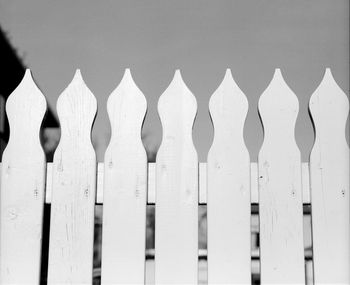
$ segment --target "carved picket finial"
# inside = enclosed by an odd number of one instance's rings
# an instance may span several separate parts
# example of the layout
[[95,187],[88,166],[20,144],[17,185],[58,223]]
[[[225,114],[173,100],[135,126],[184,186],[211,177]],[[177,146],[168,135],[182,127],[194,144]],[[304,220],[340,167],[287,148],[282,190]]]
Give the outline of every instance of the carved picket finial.
[[145,244],[147,181],[147,156],[141,140],[141,130],[147,107],[146,99],[133,80],[129,69],[126,69],[123,78],[118,86],[109,97],[107,104],[107,108],[112,130],[111,140],[105,153],[104,174],[103,238],[102,247],[102,283],[109,284],[124,284],[128,283],[139,284],[144,283],[145,261]]
[[0,284],[29,283],[38,284],[40,280],[41,246],[45,177],[45,155],[40,143],[40,129],[47,107],[45,98],[34,82],[29,69],[27,69],[21,82],[8,98],[6,106],[6,110],[10,127],[10,138],[2,158],[1,180],[0,215]]
[[300,152],[295,141],[294,132],[299,106],[297,97],[284,81],[280,70],[276,69],[273,79],[261,96],[259,102],[259,111],[264,129],[264,141],[259,153],[258,161],[259,175],[259,198],[261,273],[261,282],[266,284],[277,283],[304,283],[305,279],[304,268],[303,219],[301,177],[301,163]]
[[[96,99],[83,80],[80,70],[77,69],[71,82],[59,97],[57,101],[57,111],[61,127],[61,139],[58,148],[67,141],[64,139],[75,140],[86,139],[86,142],[89,141],[92,148],[91,139],[91,133],[92,125],[96,115],[97,109],[97,103]],[[76,136],[77,131],[79,135]]]
[[[115,139],[114,137],[117,136],[124,137],[126,140],[128,136],[132,136],[137,139],[140,144],[142,144],[140,133],[147,108],[147,104],[146,99],[143,94],[134,82],[129,69],[126,69],[122,79],[118,86],[109,97],[107,103],[107,109],[111,125],[111,132],[112,136],[110,145],[114,143]],[[124,122],[130,122],[127,124]]]
[[276,68],[273,78],[266,90],[264,91],[259,100],[258,107],[260,116],[262,120],[264,129],[264,143],[279,143],[279,140],[269,140],[274,137],[274,133],[279,133],[284,135],[280,139],[288,140],[290,146],[296,146],[294,131],[296,121],[299,109],[299,104],[298,99],[296,96],[286,83],[279,68]]
[[[215,140],[221,138],[221,136],[229,135],[231,134],[235,136],[235,139],[231,141],[231,143],[243,145],[245,146],[243,136],[243,132],[244,124],[248,110],[248,101],[245,95],[234,80],[230,69],[227,69],[223,81],[211,97],[209,103],[209,107],[210,113],[214,126],[215,133],[213,147],[215,144]],[[226,141],[218,141],[218,143],[226,144]]]
[[174,77],[167,89],[162,95],[159,99],[158,106],[158,110],[162,125],[165,132],[169,129],[167,128],[176,129],[176,126],[168,125],[169,121],[173,122],[174,117],[179,118],[178,110],[184,108],[184,127],[186,127],[186,137],[192,140],[192,128],[197,111],[197,103],[195,98],[184,82],[182,78],[180,70],[176,70]]
[[51,211],[48,283],[91,283],[93,263],[94,215],[96,179],[96,156],[91,141],[91,131],[97,108],[96,99],[83,81],[80,71],[77,70],[72,81],[62,93],[57,102],[57,110],[61,128],[61,138],[54,155]]
[[192,128],[197,109],[197,104],[195,98],[183,81],[179,70],[177,70],[172,81],[160,98],[158,104],[158,110],[163,129],[163,139],[156,158],[156,216],[155,237],[155,283],[160,284],[174,283],[179,284],[197,284],[198,254],[198,157],[192,141]]
[[17,143],[27,144],[27,140],[34,140],[37,142],[36,147],[41,149],[39,134],[42,121],[47,109],[46,101],[44,96],[36,85],[32,77],[30,69],[27,69],[22,80],[18,86],[8,98],[6,104],[6,111],[11,129],[9,143],[11,146],[12,139],[17,141],[18,136],[22,137],[26,137],[26,140],[19,141]]
[[316,143],[319,143],[319,139],[326,140],[329,142],[337,143],[338,142],[343,144],[343,146],[347,146],[345,135],[345,130],[346,122],[349,112],[349,101],[347,96],[341,89],[333,78],[330,68],[327,68],[320,84],[311,97],[309,107],[315,127],[316,135]]
[[230,70],[228,69],[222,82],[218,88],[210,98],[209,107],[214,129],[214,139],[208,155],[207,172],[207,187],[208,199],[207,204],[208,234],[208,284],[240,284],[251,283],[251,247],[250,242],[251,232],[250,221],[251,215],[250,192],[250,161],[249,154],[243,139],[243,129],[248,110],[248,100],[234,80]]
[[309,107],[315,129],[315,142],[310,157],[310,171],[313,237],[314,275],[315,284],[328,283],[341,283],[346,284],[350,283],[350,226],[349,222],[350,218],[349,171],[349,147],[346,141],[345,132],[346,121],[349,113],[349,102],[347,96],[336,83],[329,68],[327,68],[322,81],[311,97]]

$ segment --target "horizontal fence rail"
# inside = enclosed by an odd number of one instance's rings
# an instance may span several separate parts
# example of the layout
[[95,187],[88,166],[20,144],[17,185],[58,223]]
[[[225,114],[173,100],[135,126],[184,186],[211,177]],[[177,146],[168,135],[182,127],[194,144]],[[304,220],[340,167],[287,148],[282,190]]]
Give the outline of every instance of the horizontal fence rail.
[[[198,201],[199,205],[207,205],[207,163],[199,163],[199,197]],[[148,163],[147,198],[147,203],[151,205],[156,203],[155,195],[156,195],[155,171],[156,163]],[[250,180],[251,204],[259,204],[258,189],[258,178],[257,163],[250,163]],[[310,204],[309,172],[309,163],[302,163],[302,182],[303,204]],[[96,204],[103,204],[104,199],[103,195],[104,183],[104,163],[98,163],[97,168],[97,173]],[[52,163],[47,163],[46,186],[45,203],[49,204],[51,203],[52,183]],[[1,162],[0,167],[1,169]]]
[[[95,205],[103,206],[101,283],[106,284],[145,283],[146,256],[154,258],[155,284],[195,284],[199,282],[198,268],[202,266],[199,261],[204,257],[207,261],[206,275],[209,284],[226,283],[252,283],[252,275],[258,272],[262,283],[350,283],[350,249],[349,148],[345,136],[345,127],[349,112],[349,99],[336,83],[329,68],[325,73],[323,80],[310,99],[309,108],[315,130],[315,143],[312,149],[309,162],[302,163],[294,134],[299,108],[298,98],[285,82],[280,70],[276,69],[274,76],[260,98],[258,109],[264,130],[264,140],[256,163],[252,162],[243,139],[244,125],[249,106],[248,101],[228,69],[222,82],[210,99],[209,110],[214,128],[214,138],[206,163],[199,163],[197,153],[192,141],[192,129],[197,111],[196,98],[187,87],[178,71],[158,102],[158,110],[163,130],[163,137],[155,163],[149,163],[141,138],[142,125],[147,109],[146,98],[133,80],[130,71],[126,70],[122,81],[109,97],[107,107],[111,128],[111,139],[106,151],[103,163],[97,163],[91,140],[91,132],[97,109],[96,99],[83,80],[79,70],[57,101],[57,111],[61,128],[61,137],[52,162],[46,162],[39,138],[42,121],[47,107],[44,96],[35,84],[28,69],[22,81],[6,102],[6,111],[10,126],[10,138],[0,163],[0,284],[21,283],[39,284],[40,279],[45,202],[51,205],[50,216],[47,283],[52,284],[92,284]],[[155,208],[155,247],[146,251],[147,204]],[[207,249],[199,249],[198,215],[200,206],[207,206]],[[305,232],[306,215],[312,227],[312,235]],[[260,247],[252,249],[252,239],[257,239]]]
[[[198,193],[199,197],[198,201],[199,205],[207,205],[207,163],[199,163],[199,191]],[[156,163],[148,163],[147,196],[147,204],[152,205],[156,203],[155,195],[156,195],[155,172]],[[258,191],[258,180],[257,163],[250,163],[251,178],[250,178],[251,204],[259,204]],[[97,183],[95,204],[103,204],[104,199],[103,195],[104,183],[104,163],[97,163]],[[309,163],[302,163],[302,181],[303,204],[310,204],[309,172]],[[46,178],[46,182],[45,203],[49,204],[51,203],[52,187],[52,163],[47,163]],[[0,162],[0,171],[2,166]]]

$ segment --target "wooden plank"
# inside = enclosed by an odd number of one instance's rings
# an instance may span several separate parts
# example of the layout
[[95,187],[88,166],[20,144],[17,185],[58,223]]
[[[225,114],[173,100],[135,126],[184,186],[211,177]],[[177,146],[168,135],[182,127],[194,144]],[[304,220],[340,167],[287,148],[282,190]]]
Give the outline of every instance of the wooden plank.
[[309,167],[309,163],[302,163],[302,174],[301,172],[302,178],[302,199],[304,204],[310,204],[310,199],[311,201],[310,194],[310,182]]
[[141,140],[141,129],[147,107],[146,99],[134,82],[128,69],[127,69],[121,82],[108,99],[107,108],[111,126],[111,139],[105,154],[103,223],[102,246],[102,271],[101,280],[103,284],[143,284],[145,279],[145,267],[146,215],[147,179],[147,155]]
[[350,284],[350,220],[349,209],[350,205],[349,192],[349,147],[346,141],[345,134],[346,121],[349,113],[349,102],[347,97],[334,80],[330,69],[327,69],[321,83],[311,97],[309,106],[316,132],[316,138],[310,157],[311,191],[314,264],[314,279],[316,284],[325,283],[337,283]]
[[52,182],[53,178],[52,169],[53,163],[51,162],[49,163],[47,163],[46,172],[46,182],[45,187],[46,185],[45,198],[45,202],[49,204],[51,204],[52,196]]
[[156,194],[156,174],[155,176],[156,170],[156,163],[148,163],[148,191],[147,200],[148,204],[155,204]]
[[104,163],[99,162],[98,164],[97,162],[97,181],[96,198],[96,204],[102,204],[103,202],[104,181]]
[[261,268],[261,282],[268,284],[305,283],[303,236],[303,220],[301,166],[300,153],[295,141],[294,132],[299,106],[297,98],[285,82],[279,69],[276,69],[273,79],[261,96],[259,102],[259,111],[264,127],[264,141],[258,157],[259,181],[260,240]]
[[258,186],[258,164],[256,163],[251,163],[250,166],[250,178],[251,178],[250,182],[250,186],[251,194],[250,192],[251,203],[259,203]]
[[199,204],[203,205],[207,203],[207,163],[199,163]]
[[1,177],[0,234],[0,284],[17,284],[21,283],[34,284],[39,284],[40,277],[41,247],[45,178],[45,155],[39,140],[40,127],[47,107],[45,98],[33,81],[30,71],[26,70],[24,77],[19,85],[7,100],[6,109],[11,130],[9,142],[3,154]]
[[155,280],[157,284],[197,284],[198,268],[198,157],[192,141],[192,128],[197,110],[197,104],[195,98],[183,81],[179,70],[177,70],[173,80],[160,98],[158,104],[158,110],[163,129],[163,139],[157,155],[156,164],[156,214],[155,237]]
[[250,170],[250,157],[243,138],[243,129],[248,110],[248,100],[235,82],[229,69],[228,69],[221,84],[211,97],[209,104],[210,113],[214,127],[214,140],[208,154],[207,173],[207,191],[208,195],[207,206],[208,262],[208,284],[251,284],[251,239]]
[[53,158],[53,175],[50,232],[49,264],[48,269],[48,284],[88,284],[92,282],[94,227],[94,213],[96,178],[96,156],[91,141],[91,130],[97,109],[96,99],[84,82],[78,69],[72,81],[59,97],[57,103],[57,110],[61,128],[61,138]]

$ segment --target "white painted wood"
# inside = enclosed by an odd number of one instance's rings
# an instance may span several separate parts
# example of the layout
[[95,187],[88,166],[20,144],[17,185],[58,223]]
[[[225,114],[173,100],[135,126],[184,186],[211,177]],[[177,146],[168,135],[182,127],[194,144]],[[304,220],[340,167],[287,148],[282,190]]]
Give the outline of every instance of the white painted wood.
[[350,284],[350,220],[349,209],[350,205],[349,192],[349,149],[345,137],[346,120],[349,113],[349,102],[347,97],[334,80],[330,69],[327,69],[321,83],[311,97],[309,106],[316,132],[316,137],[310,159],[312,218],[314,265],[314,279],[316,284],[325,283],[337,283]]
[[296,144],[294,136],[294,129],[299,107],[298,99],[285,82],[279,69],[276,69],[273,79],[261,96],[259,102],[259,111],[264,127],[264,141],[258,156],[259,184],[260,238],[261,270],[261,282],[264,284],[305,283],[303,236],[303,223],[301,165],[300,152]]
[[156,192],[156,179],[155,175],[156,171],[156,163],[148,163],[148,191],[147,200],[148,204],[155,204]]
[[307,204],[307,203],[309,204],[311,199],[310,196],[310,184],[309,167],[309,163],[302,163],[302,185],[302,197],[303,203]]
[[49,204],[51,204],[52,196],[52,182],[53,178],[52,169],[53,163],[51,162],[46,164],[46,181],[45,188],[46,186],[45,193],[45,202]]
[[113,91],[108,100],[107,107],[109,117],[111,124],[111,139],[105,154],[103,222],[102,249],[102,270],[101,279],[103,284],[143,284],[145,280],[145,250],[147,179],[147,156],[141,140],[141,129],[147,107],[146,99],[133,80],[130,71],[127,69],[119,86]]
[[156,284],[197,284],[198,268],[198,157],[192,141],[192,128],[197,109],[196,99],[184,83],[179,70],[177,70],[172,82],[160,98],[158,104],[158,110],[163,129],[163,139],[157,155],[156,164],[156,214],[155,237],[155,276]]
[[199,204],[206,204],[207,202],[207,163],[199,163]]
[[9,142],[3,154],[1,177],[0,232],[0,284],[17,284],[21,283],[38,284],[40,279],[41,247],[45,176],[45,155],[39,140],[40,127],[47,107],[45,98],[33,81],[30,70],[26,70],[24,77],[19,85],[7,100],[6,109],[11,130]]
[[309,285],[318,284],[314,282],[313,275],[313,262],[310,260],[309,260],[305,262],[305,267],[306,277],[305,284],[307,285]]
[[[199,204],[203,205],[207,204],[207,163],[199,163]],[[147,201],[148,204],[155,204],[155,193],[156,189],[155,182],[155,170],[156,163],[148,163],[148,178]],[[255,204],[259,204],[258,193],[258,164],[253,161],[250,165],[251,186],[250,184],[251,192],[251,203]],[[302,163],[302,178],[303,204],[310,204],[309,173],[309,163]],[[103,195],[104,163],[98,163],[97,176],[96,204],[103,204]],[[51,172],[52,167],[52,163],[47,163],[46,194],[45,203],[50,204],[51,202],[52,174]]]
[[61,128],[61,138],[53,158],[53,175],[50,232],[49,264],[48,269],[48,284],[90,284],[92,280],[93,257],[94,213],[96,178],[96,156],[91,141],[91,130],[97,109],[96,99],[84,82],[78,69],[72,81],[59,97],[57,103],[57,110]]
[[251,163],[250,166],[250,178],[251,178],[250,182],[250,186],[251,194],[250,192],[251,199],[251,203],[259,203],[258,188],[258,164],[256,163]]
[[103,199],[104,181],[104,163],[101,163],[101,162],[97,164],[97,181],[96,198],[96,204],[101,204],[103,203]]
[[248,110],[248,102],[246,97],[235,82],[229,69],[228,69],[221,84],[211,97],[209,104],[210,113],[214,127],[214,140],[208,154],[207,175],[207,190],[208,198],[207,202],[208,244],[208,284],[251,284],[251,227],[250,222],[251,218],[250,181],[250,157],[243,138],[243,132],[244,124]]

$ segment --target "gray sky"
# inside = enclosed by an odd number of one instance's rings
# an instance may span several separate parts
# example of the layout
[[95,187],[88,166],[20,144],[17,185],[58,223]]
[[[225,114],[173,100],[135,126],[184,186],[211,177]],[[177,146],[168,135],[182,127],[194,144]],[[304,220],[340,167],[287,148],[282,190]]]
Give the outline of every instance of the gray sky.
[[263,140],[263,133],[257,111],[258,98],[270,82],[275,67],[280,67],[286,81],[299,98],[300,108],[296,129],[296,140],[301,150],[303,161],[307,161],[313,143],[314,135],[308,113],[308,100],[322,78],[326,67],[331,67],[334,77],[345,93],[349,95],[349,0],[282,0],[190,1],[87,1],[80,0],[40,1],[0,0],[0,25],[9,33],[11,42],[18,50],[26,65],[31,68],[37,82],[55,113],[57,98],[71,80],[76,68],[80,68],[85,81],[98,100],[99,110],[93,132],[93,141],[99,139],[97,152],[99,161],[103,160],[104,151],[109,139],[109,124],[106,109],[107,98],[120,81],[125,68],[130,67],[134,79],[147,98],[148,111],[143,131],[151,134],[146,144],[159,144],[161,139],[161,127],[156,110],[158,98],[170,82],[176,68],[180,68],[185,82],[197,98],[198,113],[194,128],[193,138],[201,161],[205,161],[214,134],[208,112],[209,99],[222,80],[227,67],[231,68],[235,80],[249,99],[249,111],[245,127],[245,140],[253,161],[257,161],[257,155]]

